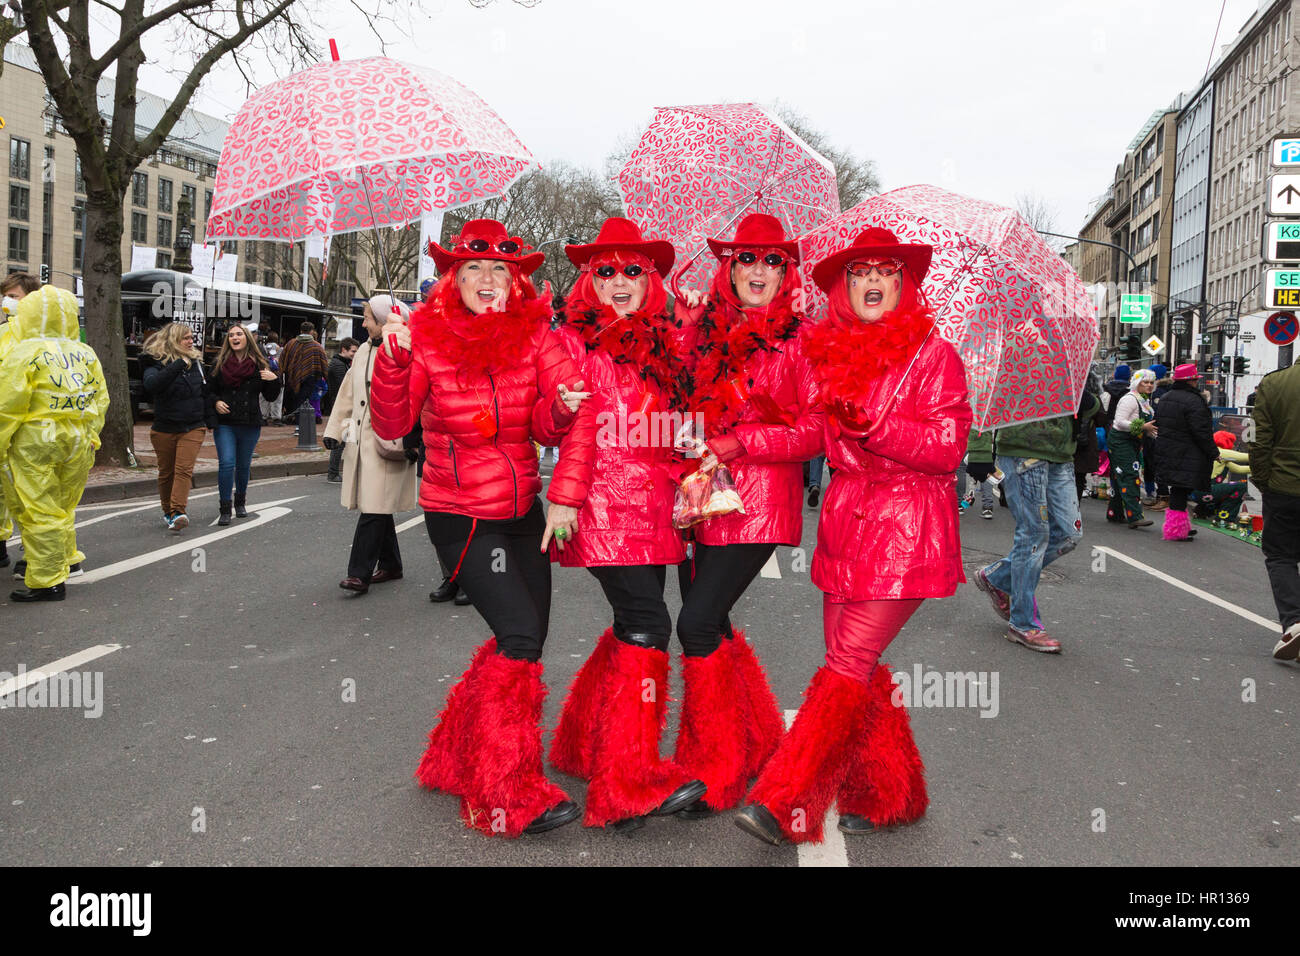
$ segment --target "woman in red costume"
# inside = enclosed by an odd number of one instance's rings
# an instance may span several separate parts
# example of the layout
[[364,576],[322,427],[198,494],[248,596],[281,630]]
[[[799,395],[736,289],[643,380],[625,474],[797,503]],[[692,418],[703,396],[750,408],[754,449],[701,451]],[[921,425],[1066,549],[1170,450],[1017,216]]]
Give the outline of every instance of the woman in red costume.
[[901,244],[889,230],[872,228],[813,268],[813,279],[829,295],[829,319],[807,332],[803,350],[813,368],[826,414],[825,451],[835,473],[821,514],[812,572],[814,583],[824,591],[825,665],[815,674],[795,722],[763,770],[736,822],[744,830],[771,843],[821,841],[823,819],[831,801],[838,800],[841,831],[857,834],[878,826],[909,822],[923,815],[927,802],[922,766],[905,708],[891,706],[889,670],[876,661],[925,598],[950,596],[964,579],[951,475],[963,457],[972,418],[962,363],[954,348],[932,331],[933,315],[919,290],[931,258],[930,246]]
[[[590,408],[580,405],[580,374],[550,326],[550,296],[540,296],[527,276],[544,261],[492,219],[468,221],[447,249],[430,245],[441,277],[427,301],[412,314],[409,328],[393,321],[384,326],[385,345],[376,363],[371,392],[373,429],[381,439],[401,438],[420,418],[427,455],[420,495],[428,532],[441,561],[496,635],[479,649],[464,677],[451,691],[416,775],[423,785],[459,795],[466,824],[487,834],[515,837],[547,830],[577,820],[582,811],[543,775],[540,723],[545,692],[540,659],[547,633],[551,595],[551,567],[545,552],[553,536],[561,547],[574,535],[591,465],[594,420]],[[550,416],[549,431],[563,435],[563,455],[547,491],[551,506],[543,518],[537,458],[530,440],[535,422]]]
[[594,468],[578,522],[580,532],[558,557],[565,567],[587,567],[600,584],[613,610],[613,625],[599,637],[595,650],[572,683],[551,750],[551,762],[564,772],[590,779],[584,823],[624,831],[641,827],[647,814],[666,815],[685,808],[703,795],[706,787],[658,754],[668,695],[668,646],[673,626],[664,598],[667,567],[684,559],[682,537],[672,524],[675,485],[669,470],[673,455],[669,398],[674,377],[664,334],[669,325],[663,277],[671,270],[675,250],[669,242],[644,240],[637,226],[626,218],[607,219],[594,243],[566,246],[566,253],[581,273],[564,306],[562,337],[593,397],[585,403],[595,414],[597,429]]
[[689,775],[706,783],[707,796],[680,814],[689,819],[736,806],[750,780],[774,751],[783,731],[783,721],[764,672],[743,632],[732,628],[729,613],[779,545],[798,546],[802,530],[802,463],[820,451],[823,425],[814,381],[801,353],[798,243],[787,239],[778,220],[762,213],[744,217],[731,240],[709,239],[710,248],[719,261],[706,306],[689,313],[684,337],[690,380],[689,409],[703,420],[708,449],[702,464],[728,463],[745,511],[709,518],[694,527],[694,556],[678,566],[683,603],[676,627],[683,649],[685,691],[675,760]]

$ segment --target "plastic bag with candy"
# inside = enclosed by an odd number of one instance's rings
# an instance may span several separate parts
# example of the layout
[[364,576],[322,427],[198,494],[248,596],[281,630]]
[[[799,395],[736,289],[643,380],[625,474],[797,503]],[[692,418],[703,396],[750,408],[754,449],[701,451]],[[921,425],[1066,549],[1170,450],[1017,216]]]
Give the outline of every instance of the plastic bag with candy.
[[[709,518],[734,512],[744,514],[743,503],[736,488],[733,476],[724,464],[709,470],[698,469],[682,479],[676,491],[673,513],[674,528],[682,530]],[[707,450],[704,441],[696,434],[692,422],[687,422],[677,433],[674,444],[677,450],[691,455],[700,456]]]

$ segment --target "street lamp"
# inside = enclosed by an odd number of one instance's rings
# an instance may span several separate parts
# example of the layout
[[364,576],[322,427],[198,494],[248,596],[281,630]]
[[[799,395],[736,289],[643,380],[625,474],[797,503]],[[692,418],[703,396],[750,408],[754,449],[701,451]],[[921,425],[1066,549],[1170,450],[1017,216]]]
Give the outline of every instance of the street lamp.
[[190,218],[191,212],[189,200],[183,196],[177,204],[177,215],[179,226],[173,245],[175,255],[173,261],[173,269],[178,272],[187,273],[192,272],[192,264],[190,256],[192,245],[192,234],[190,230]]

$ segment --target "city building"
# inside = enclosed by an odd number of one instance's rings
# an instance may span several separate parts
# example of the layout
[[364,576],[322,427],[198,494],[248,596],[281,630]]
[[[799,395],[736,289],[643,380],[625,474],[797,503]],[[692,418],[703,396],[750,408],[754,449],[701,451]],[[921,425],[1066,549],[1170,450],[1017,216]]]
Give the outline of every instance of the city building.
[[1175,175],[1173,189],[1172,236],[1169,288],[1169,308],[1184,331],[1171,335],[1170,354],[1176,364],[1192,361],[1199,350],[1196,346],[1208,311],[1205,282],[1207,262],[1206,252],[1210,204],[1211,154],[1213,134],[1214,82],[1208,80],[1200,90],[1180,97],[1183,107],[1177,121]]

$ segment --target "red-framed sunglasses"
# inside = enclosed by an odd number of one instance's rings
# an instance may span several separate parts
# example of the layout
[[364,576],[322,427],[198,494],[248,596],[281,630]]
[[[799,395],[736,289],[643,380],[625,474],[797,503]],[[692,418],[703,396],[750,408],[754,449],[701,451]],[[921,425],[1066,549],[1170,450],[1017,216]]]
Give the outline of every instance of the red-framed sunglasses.
[[[777,252],[772,252],[761,257],[764,263],[774,269],[783,266],[791,260]],[[755,252],[746,250],[735,254],[735,260],[745,265],[751,265],[759,260],[759,256]]]
[[[622,267],[622,273],[628,277],[634,279],[639,277],[649,271],[639,264],[631,263]],[[607,279],[614,277],[619,270],[615,265],[608,264],[597,267],[593,270],[596,275],[602,278]]]
[[885,278],[894,276],[904,268],[904,262],[893,258],[881,260],[864,260],[853,262],[846,267],[848,272],[856,277],[868,278],[874,270],[880,277]]
[[495,246],[487,240],[479,238],[470,240],[465,243],[465,248],[472,252],[483,253],[494,251],[506,255],[514,255],[522,249],[521,244],[513,239],[505,239],[498,242]]

